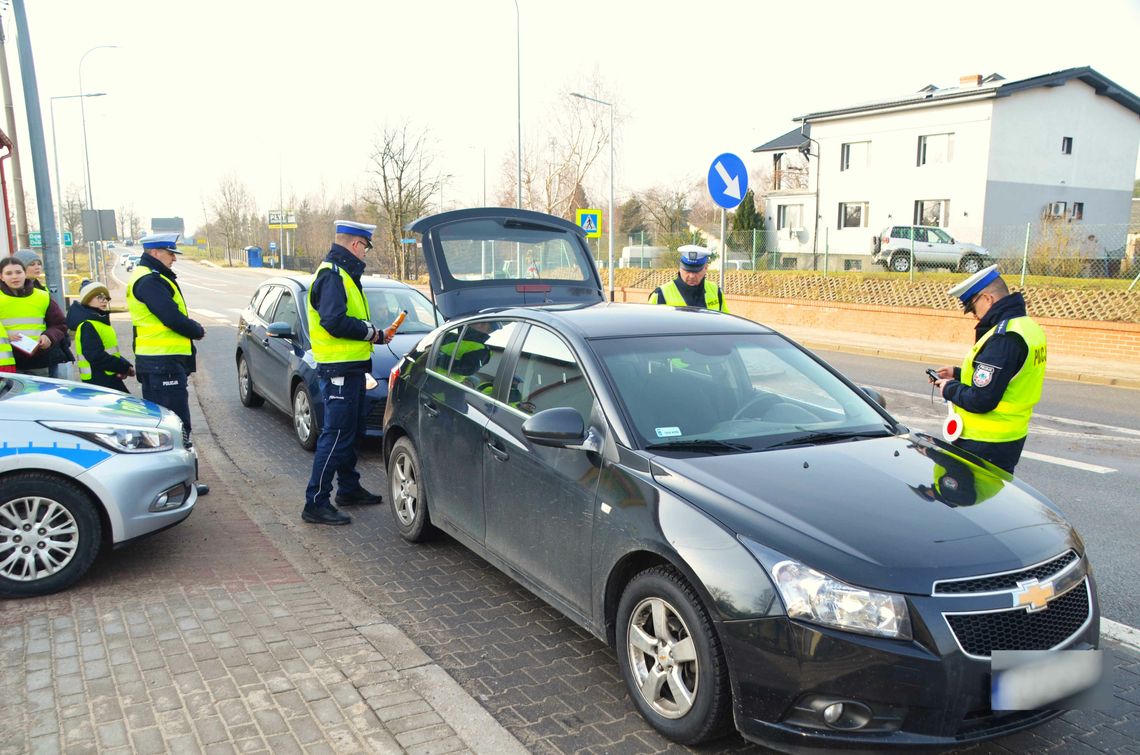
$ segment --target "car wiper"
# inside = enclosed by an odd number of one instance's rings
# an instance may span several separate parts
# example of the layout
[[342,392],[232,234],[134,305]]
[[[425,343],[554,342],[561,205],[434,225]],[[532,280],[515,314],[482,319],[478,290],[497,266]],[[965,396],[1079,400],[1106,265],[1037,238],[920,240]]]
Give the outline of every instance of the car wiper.
[[718,452],[730,452],[753,451],[753,447],[745,444],[711,439],[695,439],[693,440],[679,440],[649,444],[645,448],[649,450],[659,450],[663,449],[674,450],[688,450]]
[[823,431],[809,432],[805,434],[764,446],[763,451],[775,448],[812,444],[823,444],[863,438],[888,437],[895,434],[885,427],[873,430]]

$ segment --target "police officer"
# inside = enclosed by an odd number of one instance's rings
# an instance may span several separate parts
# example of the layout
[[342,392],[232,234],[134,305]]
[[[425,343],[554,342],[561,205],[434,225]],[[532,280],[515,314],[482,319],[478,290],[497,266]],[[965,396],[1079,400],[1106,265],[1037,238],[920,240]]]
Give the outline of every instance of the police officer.
[[[191,427],[188,393],[188,378],[196,370],[195,341],[205,337],[204,327],[188,316],[186,304],[172,268],[180,252],[177,247],[178,233],[148,235],[142,239],[143,253],[127,284],[127,302],[132,321],[136,373],[142,389],[143,398],[170,409],[182,420],[185,437],[189,439]],[[209,493],[208,485],[197,482],[198,495]]]
[[350,524],[351,518],[330,503],[332,480],[337,477],[336,503],[340,505],[372,505],[381,503],[383,498],[362,488],[356,466],[355,438],[365,430],[367,406],[365,398],[365,375],[371,370],[372,344],[386,342],[384,331],[371,323],[367,300],[360,282],[375,226],[339,219],[335,224],[335,241],[316,272],[307,298],[307,316],[313,355],[317,365],[324,405],[324,423],[316,446],[311,475],[306,491],[302,518],[304,522],[333,525]]
[[1012,473],[1022,453],[1033,408],[1040,401],[1046,364],[1046,337],[1040,326],[1027,316],[1025,301],[1021,293],[1012,293],[993,264],[950,289],[947,293],[960,299],[965,312],[976,317],[975,344],[960,367],[945,366],[938,369],[939,380],[934,381],[944,398],[956,406],[962,418],[963,431],[955,444]]
[[680,255],[679,272],[677,278],[653,291],[648,298],[650,303],[679,307],[686,306],[728,312],[723,293],[717,284],[707,279],[707,270],[709,259],[709,250],[696,245],[684,245],[679,248]]

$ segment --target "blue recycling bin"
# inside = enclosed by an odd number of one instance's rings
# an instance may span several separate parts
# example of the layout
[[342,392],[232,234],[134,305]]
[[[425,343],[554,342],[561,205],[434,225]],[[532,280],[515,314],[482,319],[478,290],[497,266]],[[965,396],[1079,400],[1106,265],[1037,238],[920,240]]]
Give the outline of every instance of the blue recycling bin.
[[249,246],[245,248],[247,256],[247,263],[249,267],[263,267],[262,249],[257,246]]

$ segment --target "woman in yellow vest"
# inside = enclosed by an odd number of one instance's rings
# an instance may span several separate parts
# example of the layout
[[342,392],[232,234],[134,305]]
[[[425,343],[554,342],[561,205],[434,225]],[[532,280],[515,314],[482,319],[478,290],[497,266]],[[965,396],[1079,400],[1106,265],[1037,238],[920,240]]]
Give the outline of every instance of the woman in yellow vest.
[[133,366],[119,352],[116,334],[110,323],[110,293],[105,285],[96,280],[87,284],[81,289],[78,300],[74,301],[68,311],[68,328],[75,332],[76,360],[80,379],[84,382],[109,388],[123,392],[128,392],[122,378],[135,375]]
[[[66,319],[61,308],[46,291],[35,286],[32,280],[28,278],[23,262],[13,256],[0,260],[0,323],[5,329],[13,350],[14,361],[17,372],[47,377],[52,364],[49,360],[49,352],[54,344],[60,343],[66,336]],[[20,346],[20,341],[30,345],[25,348]]]
[[993,264],[949,290],[948,295],[958,297],[966,313],[976,317],[975,344],[960,367],[944,366],[938,370],[939,379],[934,382],[944,398],[956,406],[962,418],[963,433],[953,444],[983,458],[1012,474],[1023,450],[1033,409],[1041,397],[1047,354],[1045,333],[1028,315],[1022,293],[1011,293]]
[[723,293],[717,284],[707,279],[707,268],[709,260],[709,250],[696,245],[683,245],[678,250],[680,255],[678,276],[672,281],[654,290],[649,297],[650,303],[679,307],[686,306],[728,312]]

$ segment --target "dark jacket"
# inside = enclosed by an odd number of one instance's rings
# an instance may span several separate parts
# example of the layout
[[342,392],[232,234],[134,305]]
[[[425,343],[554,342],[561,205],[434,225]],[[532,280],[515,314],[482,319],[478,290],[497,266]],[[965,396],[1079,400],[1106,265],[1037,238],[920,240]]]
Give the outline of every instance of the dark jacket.
[[[377,328],[368,321],[348,316],[347,311],[347,296],[342,278],[336,270],[327,268],[318,271],[311,287],[311,301],[319,316],[321,326],[335,337],[358,341],[371,340]],[[366,264],[345,248],[334,243],[324,260],[346,271],[364,295],[360,280]],[[371,360],[317,366],[321,377],[333,377],[347,374],[368,372],[372,366]]]
[[[52,347],[46,350],[38,349],[31,355],[26,355],[18,349],[14,349],[17,371],[47,368],[66,360],[53,357],[58,361],[53,361],[52,350],[67,339],[66,318],[62,309],[54,300],[49,298],[49,303],[45,316],[46,329],[45,334],[51,341]],[[29,278],[20,290],[14,291],[1,282],[0,287],[5,294],[16,297],[27,297],[38,287],[35,281]]]
[[[65,331],[61,340],[57,341],[53,340],[52,345],[47,354],[47,361],[49,366],[54,366],[60,364],[74,361],[75,357],[71,349],[72,344],[70,334]],[[35,287],[46,291],[45,286],[37,279],[31,279]],[[60,312],[64,311],[56,305]]]
[[[203,326],[180,311],[175,301],[172,286],[180,291],[175,274],[171,269],[149,254],[143,254],[138,264],[159,272],[165,279],[156,275],[145,275],[134,286],[134,297],[145,304],[164,325],[179,334],[194,340],[202,339],[205,333]],[[171,373],[190,374],[196,370],[196,347],[192,342],[190,355],[170,355],[166,356],[136,355],[136,372],[140,374],[149,373]]]
[[[89,383],[127,392],[124,382],[118,375],[127,374],[131,367],[131,363],[123,357],[108,353],[99,335],[94,327],[79,328],[85,322],[97,322],[110,327],[110,313],[81,304],[77,301],[71,304],[67,316],[67,327],[76,334],[80,349],[91,366],[93,376]],[[108,372],[116,373],[110,376]]]
[[[690,286],[685,283],[679,274],[673,281],[685,302],[687,307],[706,308],[705,289],[705,283],[707,276],[700,281],[696,286]],[[649,297],[658,304],[665,304],[665,298],[661,287],[656,287]],[[723,305],[723,293],[718,289],[719,302]]]
[[[1028,354],[1028,347],[1021,336],[1011,331],[1003,331],[990,337],[974,359],[974,364],[992,367],[992,377],[985,386],[968,385],[961,382],[961,367],[954,367],[954,380],[946,383],[943,389],[943,397],[955,405],[976,414],[989,412],[996,408],[1010,382],[1022,367]],[[1024,298],[1021,293],[1012,293],[995,302],[975,327],[975,343],[1003,321],[1027,315]]]

